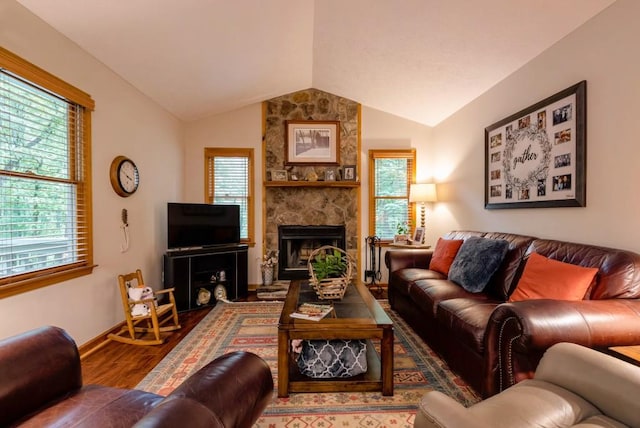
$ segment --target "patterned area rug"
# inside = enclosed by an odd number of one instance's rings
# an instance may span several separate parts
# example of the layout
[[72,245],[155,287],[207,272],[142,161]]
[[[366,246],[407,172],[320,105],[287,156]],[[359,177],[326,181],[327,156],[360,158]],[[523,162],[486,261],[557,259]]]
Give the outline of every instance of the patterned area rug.
[[[423,394],[430,389],[436,389],[450,395],[466,406],[480,400],[470,388],[450,371],[442,362],[385,302],[384,306],[394,323],[395,342],[394,347],[394,397],[384,397],[379,392],[331,393],[293,393],[287,398],[278,398],[275,390],[272,402],[254,427],[262,428],[293,427],[297,428],[316,427],[412,427],[418,403]],[[142,381],[136,388],[165,395],[182,383],[184,379],[211,360],[223,354],[237,350],[246,350],[261,356],[270,364],[277,388],[277,325],[282,306],[280,302],[251,302],[245,303],[218,304]]]

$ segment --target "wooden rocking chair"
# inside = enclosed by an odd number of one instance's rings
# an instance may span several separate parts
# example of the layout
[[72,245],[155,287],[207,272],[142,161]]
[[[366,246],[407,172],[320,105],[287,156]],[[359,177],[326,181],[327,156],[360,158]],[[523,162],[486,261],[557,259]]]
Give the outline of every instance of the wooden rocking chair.
[[[109,339],[129,344],[140,345],[155,345],[162,344],[165,340],[159,333],[173,331],[181,328],[179,323],[177,311],[173,294],[174,288],[165,289],[154,292],[154,298],[134,301],[129,298],[128,288],[133,287],[144,287],[144,283],[141,270],[139,268],[136,272],[117,276],[125,315],[126,323],[119,332],[108,334]],[[132,310],[135,304],[146,304],[150,310],[147,315],[133,315]],[[156,306],[155,298],[164,294],[168,296],[169,302]],[[171,325],[163,326],[170,321]],[[142,333],[138,338],[136,333]],[[143,323],[145,326],[138,325]]]

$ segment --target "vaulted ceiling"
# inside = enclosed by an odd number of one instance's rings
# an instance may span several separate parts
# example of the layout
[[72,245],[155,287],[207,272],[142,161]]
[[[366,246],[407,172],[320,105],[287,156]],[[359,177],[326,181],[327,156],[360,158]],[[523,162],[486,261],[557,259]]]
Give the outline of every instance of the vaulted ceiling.
[[477,97],[611,4],[614,0],[222,0],[16,0],[180,119],[189,121],[230,110],[291,92],[312,87],[346,97],[371,107],[431,126],[435,125]]

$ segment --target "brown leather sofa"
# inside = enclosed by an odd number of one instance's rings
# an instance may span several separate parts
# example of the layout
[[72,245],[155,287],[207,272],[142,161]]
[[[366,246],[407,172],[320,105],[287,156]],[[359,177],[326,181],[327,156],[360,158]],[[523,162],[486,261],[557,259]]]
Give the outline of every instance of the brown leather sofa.
[[[593,348],[604,348],[616,345],[640,344],[640,255],[627,251],[582,244],[543,239],[507,233],[468,231],[453,231],[442,237],[446,239],[467,239],[472,236],[509,241],[507,255],[483,292],[471,293],[449,280],[445,275],[428,269],[433,250],[389,249],[384,257],[389,271],[388,297],[390,304],[426,342],[435,351],[442,356],[452,370],[457,373],[483,397],[489,397],[524,379],[531,378],[544,352],[555,343],[570,342]],[[551,300],[547,299],[507,302],[509,296],[515,288],[529,255],[534,252],[555,260],[582,266],[599,268],[598,275],[583,301]]]
[[167,397],[139,390],[129,390],[96,385],[82,385],[81,366],[78,350],[72,338],[62,329],[54,327],[43,327],[0,341],[0,427],[38,427],[53,426],[78,427],[191,427],[251,427],[272,399],[273,381],[269,367],[259,356],[245,352],[234,352],[215,359],[187,379]]

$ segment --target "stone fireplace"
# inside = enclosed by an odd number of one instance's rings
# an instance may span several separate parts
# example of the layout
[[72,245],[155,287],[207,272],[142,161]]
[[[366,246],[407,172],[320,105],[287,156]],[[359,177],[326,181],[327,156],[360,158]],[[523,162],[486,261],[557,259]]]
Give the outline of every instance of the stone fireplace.
[[[288,257],[286,248],[280,248],[280,230],[285,227],[313,226],[309,230],[313,234],[301,240],[306,244],[317,245],[342,241],[340,245],[333,245],[346,251],[358,262],[360,247],[360,182],[357,176],[355,181],[322,182],[326,167],[341,168],[347,165],[356,166],[356,176],[360,175],[360,105],[354,101],[315,89],[308,89],[268,100],[264,102],[264,165],[265,169],[264,194],[264,218],[265,232],[263,243],[265,251],[279,249],[279,266]],[[339,121],[340,137],[338,165],[327,165],[293,164],[287,163],[285,134],[287,120]],[[278,279],[288,279],[296,275],[307,275],[305,256],[296,261],[294,256],[292,260],[294,266],[288,268],[278,267]],[[296,174],[300,181],[270,182],[266,173],[283,170]],[[320,228],[326,226],[341,226],[340,238],[335,237],[333,232]],[[310,171],[315,172],[320,179],[314,182],[303,181]],[[296,252],[298,243],[293,239],[289,244]]]
[[282,225],[278,227],[279,243],[278,247],[279,251],[278,279],[301,279],[308,278],[308,263],[309,257],[313,250],[325,245],[333,246],[345,250],[345,225]]

